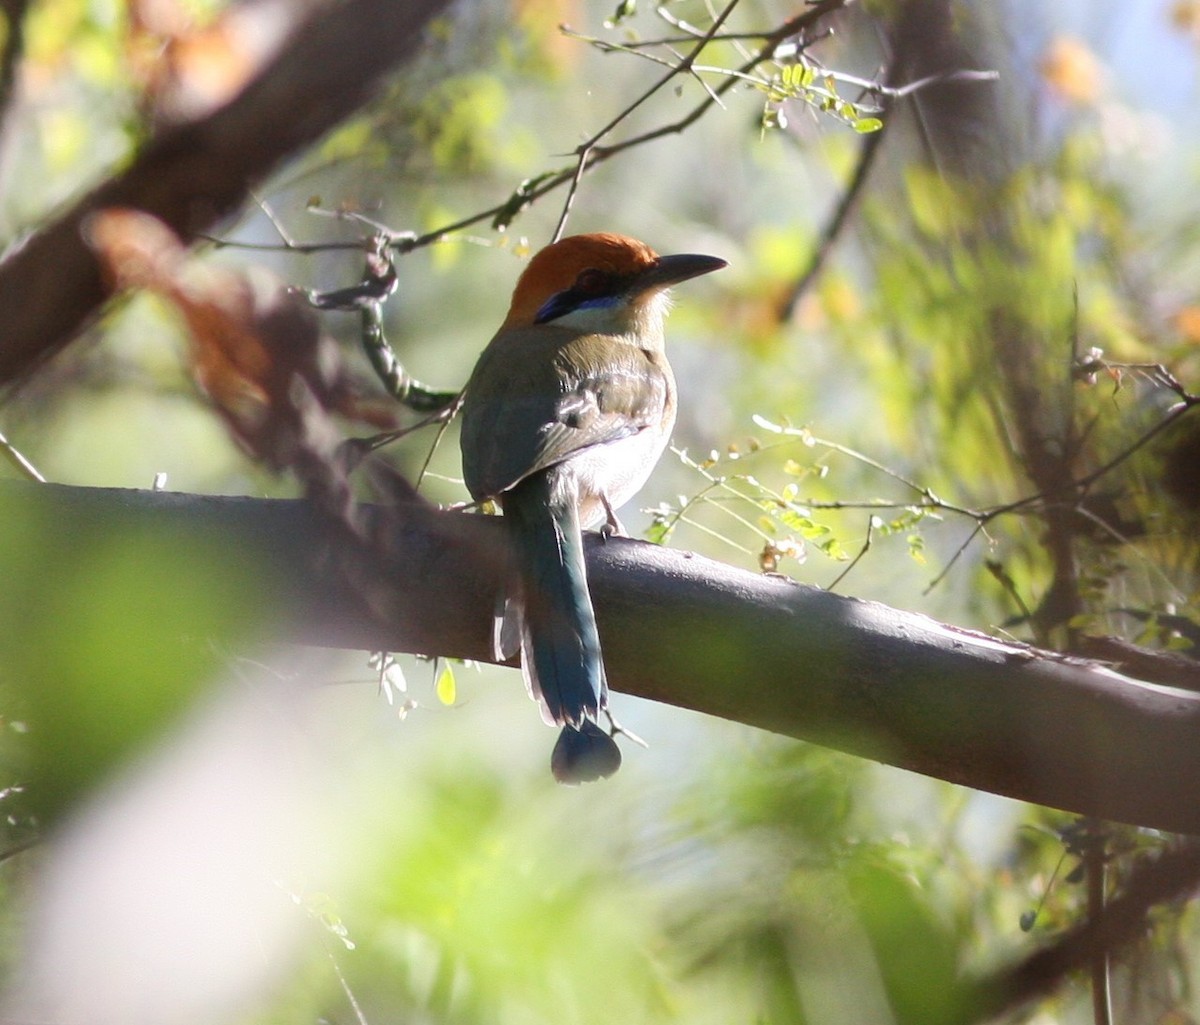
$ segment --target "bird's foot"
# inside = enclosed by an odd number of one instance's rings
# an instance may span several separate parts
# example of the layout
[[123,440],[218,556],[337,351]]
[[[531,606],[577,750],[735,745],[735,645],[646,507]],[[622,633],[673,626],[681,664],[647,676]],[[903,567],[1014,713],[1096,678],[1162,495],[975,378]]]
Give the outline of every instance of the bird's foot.
[[646,749],[649,747],[648,743],[641,737],[619,724],[608,708],[604,708],[603,711],[609,723],[609,735],[613,737],[620,735],[626,736],[634,743]]
[[606,513],[606,521],[601,526],[599,532],[604,541],[613,536],[627,536],[627,532],[606,495],[601,493],[600,497]]

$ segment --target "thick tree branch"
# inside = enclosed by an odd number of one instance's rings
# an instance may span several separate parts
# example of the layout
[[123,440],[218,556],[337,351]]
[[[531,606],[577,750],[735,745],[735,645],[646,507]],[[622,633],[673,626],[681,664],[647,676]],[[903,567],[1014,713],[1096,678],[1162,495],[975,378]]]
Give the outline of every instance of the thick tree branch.
[[415,0],[399,6],[390,0],[348,0],[323,6],[278,55],[235,99],[209,116],[168,131],[152,141],[124,172],[105,182],[23,243],[0,267],[0,308],[5,315],[0,351],[0,385],[14,381],[63,347],[97,312],[107,296],[94,255],[84,244],[79,229],[89,214],[105,207],[132,207],[155,215],[188,242],[243,204],[250,188],[274,170],[284,159],[315,141],[373,96],[381,76],[417,51],[425,25],[449,0]]
[[[589,572],[613,688],[778,732],[979,789],[1098,817],[1182,832],[1200,831],[1200,696],[1140,682],[1093,663],[999,641],[890,608],[739,570],[684,552],[619,538],[603,543],[594,537],[588,546]],[[148,529],[178,537],[182,565],[200,533],[216,533],[241,562],[258,556],[277,578],[274,592],[296,638],[310,643],[488,659],[491,614],[506,571],[507,545],[502,520],[411,507],[373,510],[389,541],[388,624],[380,625],[363,612],[362,596],[331,568],[330,541],[318,517],[303,503],[10,483],[0,486],[0,519],[38,523],[41,543],[66,558],[97,542],[97,532]],[[147,573],[180,573],[166,561],[147,567]]]

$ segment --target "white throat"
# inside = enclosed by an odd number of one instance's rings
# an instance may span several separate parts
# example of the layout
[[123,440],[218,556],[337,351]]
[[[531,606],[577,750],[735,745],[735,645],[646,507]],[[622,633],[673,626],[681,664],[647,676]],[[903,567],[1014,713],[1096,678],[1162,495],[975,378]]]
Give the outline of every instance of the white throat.
[[554,325],[572,328],[583,334],[627,335],[642,347],[661,348],[664,321],[671,305],[669,293],[665,289],[656,292],[635,302],[619,302],[582,306],[552,320]]

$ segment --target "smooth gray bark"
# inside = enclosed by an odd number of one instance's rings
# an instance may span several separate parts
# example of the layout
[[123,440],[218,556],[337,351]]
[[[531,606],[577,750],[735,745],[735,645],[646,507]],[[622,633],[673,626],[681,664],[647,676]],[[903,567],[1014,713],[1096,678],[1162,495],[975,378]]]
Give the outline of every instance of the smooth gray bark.
[[[1200,831],[1200,694],[1143,683],[1103,665],[1008,643],[874,603],[840,596],[779,578],[744,572],[696,555],[626,539],[588,542],[589,572],[612,688],[803,739],[982,790],[1099,817],[1182,832]],[[365,611],[361,586],[338,568],[337,546],[319,516],[302,502],[8,483],[0,487],[0,521],[19,516],[40,524],[39,542],[68,557],[111,531],[146,530],[178,539],[181,565],[198,535],[215,533],[230,550],[261,561],[291,639],[322,645],[489,659],[491,615],[508,568],[503,520],[413,506],[373,511],[387,554],[368,561],[390,568],[372,583],[375,607],[389,609],[384,619]],[[171,574],[179,569],[162,557],[146,573]]]

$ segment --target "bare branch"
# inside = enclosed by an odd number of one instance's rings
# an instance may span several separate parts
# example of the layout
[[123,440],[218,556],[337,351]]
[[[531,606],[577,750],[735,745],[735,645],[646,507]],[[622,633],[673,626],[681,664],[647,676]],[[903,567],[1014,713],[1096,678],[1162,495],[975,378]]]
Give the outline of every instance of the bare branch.
[[[697,72],[696,60],[700,47],[692,54],[690,63],[671,64],[672,72],[596,134],[592,142],[583,144],[576,151],[577,159],[570,167],[541,174],[525,181],[504,201],[419,235],[398,241],[393,248],[400,252],[408,252],[441,241],[458,232],[485,222],[506,226],[523,210],[564,185],[568,185],[573,195],[586,173],[611,157],[653,141],[686,130],[713,107],[721,105],[723,96],[733,87],[746,80],[759,65],[774,58],[783,41],[804,31],[831,13],[848,5],[853,0],[821,0],[808,6],[805,11],[771,31],[747,35],[743,38],[763,40],[763,45],[738,69],[720,69],[726,79],[717,87],[705,86],[706,98],[680,119],[609,146],[600,146],[596,140],[605,136],[637,106],[677,74]],[[289,243],[283,248],[302,253],[326,250],[361,248],[358,243],[301,244]],[[272,250],[282,248],[276,245],[231,243],[207,236],[211,242],[254,250]],[[572,198],[568,196],[555,236],[564,229]],[[713,38],[723,38],[718,32]]]
[[849,220],[863,191],[878,154],[881,150],[890,120],[884,117],[882,129],[863,136],[853,174],[822,234],[821,238],[806,267],[780,306],[777,317],[780,322],[786,322],[792,317],[799,302],[822,272],[835,244]]
[[[713,21],[708,31],[697,40],[692,49],[653,84],[604,126],[576,149],[577,165],[552,241],[556,241],[561,238],[582,176],[587,167],[592,151],[599,142],[613,131],[637,109],[681,73],[690,73],[695,61],[737,6],[740,0],[731,0]],[[709,91],[710,99],[717,100],[716,94]]]

